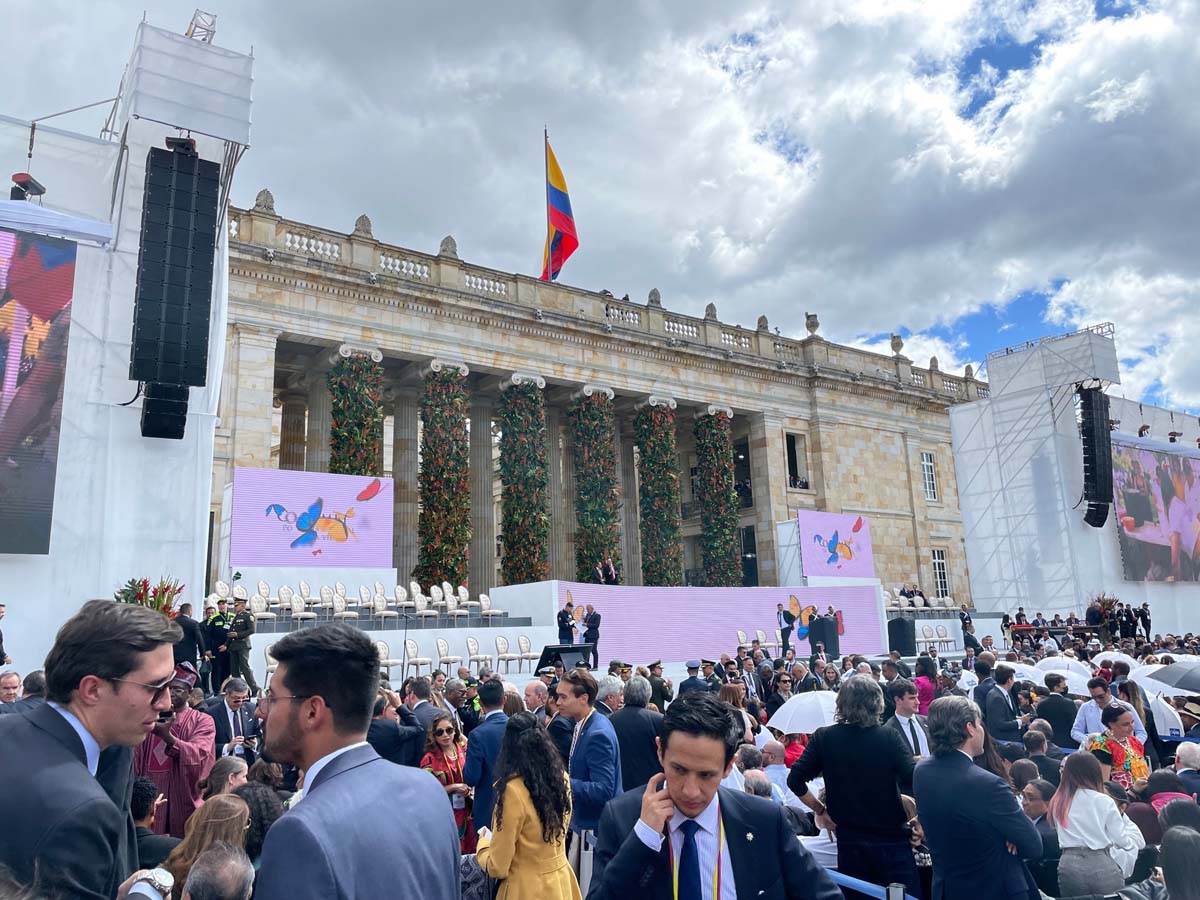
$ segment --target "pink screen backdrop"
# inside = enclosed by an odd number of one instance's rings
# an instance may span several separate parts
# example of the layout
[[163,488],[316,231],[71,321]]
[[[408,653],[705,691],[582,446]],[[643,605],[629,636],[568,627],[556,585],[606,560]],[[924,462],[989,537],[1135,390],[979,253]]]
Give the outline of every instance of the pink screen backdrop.
[[272,469],[236,468],[234,472],[230,551],[230,563],[234,566],[287,567],[350,567],[391,568],[393,556],[393,484],[391,479]]
[[875,578],[869,521],[861,516],[801,510],[797,515],[798,536],[803,572],[806,577],[821,576]]
[[[873,654],[883,652],[880,600],[875,586],[750,588],[672,588],[614,587],[558,581],[558,605],[561,609],[570,594],[577,612],[590,602],[602,616],[598,651],[602,668],[614,657],[637,666],[658,659],[673,663],[702,657],[716,660],[722,651],[732,655],[737,645],[736,630],[746,631],[748,639],[753,639],[755,629],[762,629],[770,641],[775,641],[776,604],[823,614],[830,605],[842,613],[844,632],[840,637],[840,651]],[[812,652],[798,617],[790,642],[799,657]]]

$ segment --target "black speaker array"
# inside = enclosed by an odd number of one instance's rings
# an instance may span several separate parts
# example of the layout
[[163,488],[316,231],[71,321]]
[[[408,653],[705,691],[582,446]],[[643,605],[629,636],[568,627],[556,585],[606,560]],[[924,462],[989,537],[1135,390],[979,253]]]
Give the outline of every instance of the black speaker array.
[[173,141],[174,149],[151,148],[147,157],[141,235],[138,263],[129,378],[145,384],[141,434],[148,437],[182,438],[189,386],[204,386],[206,379],[214,260],[218,218],[220,164],[201,159],[187,141]]
[[1077,390],[1080,402],[1081,420],[1080,426],[1083,457],[1083,498],[1087,505],[1084,521],[1090,526],[1100,528],[1106,523],[1113,496],[1111,434],[1109,416],[1109,399],[1100,388],[1081,388]]
[[814,616],[810,621],[808,639],[812,648],[819,642],[823,644],[827,655],[836,656],[840,655],[840,638],[838,631],[837,619],[832,616]]
[[897,617],[889,620],[887,624],[889,651],[897,651],[903,656],[907,657],[916,656],[915,620],[907,617]]

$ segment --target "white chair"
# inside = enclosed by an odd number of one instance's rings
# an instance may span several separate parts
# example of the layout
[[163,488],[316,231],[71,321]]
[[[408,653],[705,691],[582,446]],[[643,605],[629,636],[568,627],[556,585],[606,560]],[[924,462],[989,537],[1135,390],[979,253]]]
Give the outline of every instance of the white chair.
[[477,663],[491,666],[493,661],[492,655],[488,654],[482,654],[479,649],[478,639],[468,636],[466,639],[468,654],[468,666]]
[[423,596],[423,593],[418,582],[414,581],[410,581],[409,590],[409,596],[411,600],[415,600],[418,597]]
[[498,664],[503,664],[505,673],[511,672],[510,666],[512,661],[518,661],[518,671],[521,672],[521,654],[510,652],[509,645],[507,638],[503,636],[497,636],[495,639],[496,653],[496,659]]
[[311,593],[311,589],[309,585],[306,581],[302,580],[299,583],[299,595],[306,603],[310,602],[312,598]]
[[398,621],[399,615],[396,610],[388,608],[387,599],[383,593],[374,593],[372,605],[374,617],[378,619],[382,625],[389,621]]
[[360,585],[359,590],[359,605],[366,607],[371,607],[373,604],[374,593],[365,585]]
[[397,584],[395,588],[395,606],[401,610],[408,610],[415,609],[415,604],[412,600],[408,599],[408,595],[405,589],[401,585]]
[[416,641],[412,639],[406,639],[405,643],[407,658],[404,664],[403,674],[407,677],[408,669],[415,669],[415,674],[420,675],[420,671],[422,667],[428,667],[432,672],[432,659],[427,657],[420,656],[420,652]]
[[448,598],[453,595],[457,596],[455,591],[451,584],[447,581],[442,581],[441,586],[444,597]]
[[334,590],[337,595],[345,598],[347,595],[347,589],[345,584],[339,581],[337,581],[334,586]]
[[761,647],[776,650],[779,648],[779,643],[772,641],[768,641],[765,632],[760,629],[756,629],[756,635]]
[[486,594],[479,594],[478,598],[481,607],[480,614],[483,618],[489,620],[493,618],[506,616],[507,612],[503,610],[492,608],[490,597]]
[[383,594],[388,605],[392,605],[394,598],[392,597],[387,597],[386,593],[386,589],[382,582],[376,581],[374,584],[374,594]]
[[480,607],[479,599],[471,600],[469,593],[465,585],[460,585],[457,589],[458,602],[460,607],[466,608],[470,611],[477,612]]
[[216,593],[218,597],[227,599],[230,597],[231,593],[229,585],[225,582],[217,579],[216,584]]
[[440,586],[436,585],[431,585],[429,589],[429,601],[430,605],[436,608],[445,608],[446,604],[446,599]]
[[921,626],[921,632],[922,638],[926,645],[926,649],[935,646],[936,640],[936,636],[933,627],[927,624]]
[[319,591],[320,600],[316,605],[321,608],[326,609],[331,609],[334,604],[334,599],[335,595],[333,589],[326,585],[322,585]]
[[777,646],[782,654],[783,642],[782,638],[781,629],[775,629],[776,646]]
[[386,672],[386,679],[391,682],[391,670],[396,667],[403,666],[403,660],[395,659],[390,657],[390,649],[387,643],[380,640],[374,642],[379,658],[381,670]]
[[257,619],[275,621],[277,618],[277,613],[269,610],[267,598],[257,593],[250,597],[248,605],[252,614]]
[[259,580],[256,586],[257,594],[265,599],[269,606],[278,606],[278,597],[272,597],[270,585],[263,580]]
[[414,608],[416,616],[424,618],[432,617],[435,618],[439,615],[437,611],[427,607],[427,599],[421,595],[415,596],[415,604]]
[[954,649],[954,643],[949,634],[945,625],[938,624],[935,628],[937,639],[938,651],[949,652]]
[[445,638],[437,638],[435,641],[438,653],[438,668],[443,669],[446,663],[461,664],[462,660],[462,656],[451,655],[449,643]]
[[249,600],[249,596],[244,586],[239,583],[234,585],[232,593],[234,600]]
[[306,610],[305,600],[298,595],[294,594],[289,586],[282,586],[279,591],[281,610],[290,612],[291,619],[295,622],[313,621],[317,620],[317,613]]
[[347,608],[347,601],[345,597],[341,595],[335,594],[333,598],[332,615],[335,620],[343,620],[352,619],[357,621],[359,614],[357,610],[351,610]]
[[750,642],[745,631],[741,630],[736,630],[738,645],[749,648]]
[[541,654],[532,650],[532,645],[530,639],[523,634],[518,636],[518,644],[522,663],[519,667],[519,672],[523,667],[523,663],[528,660],[531,664],[537,662],[540,658]]
[[270,679],[277,669],[279,665],[272,654],[274,643],[264,646],[264,655],[266,663],[266,679],[267,683],[264,688],[269,685]]
[[445,595],[445,601],[446,605],[445,614],[455,621],[460,619],[465,620],[469,617],[468,611],[463,609],[459,609],[457,605],[457,599],[453,592]]

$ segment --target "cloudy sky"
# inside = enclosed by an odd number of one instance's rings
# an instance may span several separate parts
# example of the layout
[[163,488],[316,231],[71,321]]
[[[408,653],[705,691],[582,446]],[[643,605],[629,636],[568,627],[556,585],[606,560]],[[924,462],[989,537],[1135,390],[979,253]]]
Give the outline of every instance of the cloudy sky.
[[[218,17],[218,45],[255,53],[254,144],[238,171],[233,200],[244,207],[265,185],[283,216],[346,232],[364,211],[381,240],[434,253],[443,234],[455,235],[463,259],[505,270],[539,273],[545,224],[541,134],[545,124],[569,186],[582,246],[564,269],[563,282],[642,300],[657,286],[668,308],[697,314],[714,301],[722,320],[752,327],[761,313],[786,334],[803,335],[804,311],[818,312],[826,338],[882,348],[893,330],[906,335],[905,355],[954,370],[1006,345],[1107,320],[1116,324],[1125,395],[1192,410],[1200,409],[1200,104],[1200,10],[1195,0],[823,0],[730,3],[726,0],[418,3],[401,0],[202,0]],[[34,117],[114,93],[142,10],[153,24],[183,30],[195,2],[6,0],[5,114]],[[95,133],[104,115],[93,110],[59,122]]]

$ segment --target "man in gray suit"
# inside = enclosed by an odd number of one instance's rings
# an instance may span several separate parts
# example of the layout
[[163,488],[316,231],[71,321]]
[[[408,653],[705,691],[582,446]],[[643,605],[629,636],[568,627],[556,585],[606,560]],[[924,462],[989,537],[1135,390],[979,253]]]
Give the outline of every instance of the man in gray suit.
[[279,665],[258,708],[266,723],[266,753],[273,761],[293,764],[306,771],[303,798],[270,828],[262,851],[256,900],[294,900],[299,897],[354,898],[395,896],[398,891],[429,900],[459,900],[459,839],[450,802],[442,786],[429,773],[384,761],[365,740],[379,683],[380,662],[374,645],[362,630],[339,623],[296,631],[277,641],[272,651]]

